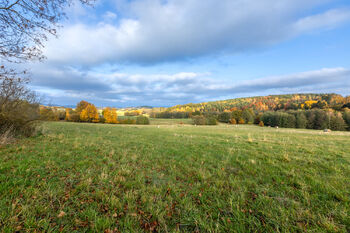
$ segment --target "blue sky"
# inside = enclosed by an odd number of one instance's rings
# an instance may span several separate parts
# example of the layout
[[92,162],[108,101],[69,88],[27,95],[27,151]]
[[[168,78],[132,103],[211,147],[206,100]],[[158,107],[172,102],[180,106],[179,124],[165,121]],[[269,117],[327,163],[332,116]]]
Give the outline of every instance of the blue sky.
[[213,0],[97,0],[96,5],[92,8],[76,4],[67,10],[68,19],[62,22],[63,27],[59,31],[59,38],[50,38],[43,50],[47,58],[44,62],[29,64],[32,75],[32,87],[45,97],[46,104],[73,105],[82,99],[92,102],[99,106],[114,106],[118,107],[146,105],[151,106],[164,106],[248,96],[291,93],[337,93],[350,96],[350,2],[343,0],[224,0],[219,1]]

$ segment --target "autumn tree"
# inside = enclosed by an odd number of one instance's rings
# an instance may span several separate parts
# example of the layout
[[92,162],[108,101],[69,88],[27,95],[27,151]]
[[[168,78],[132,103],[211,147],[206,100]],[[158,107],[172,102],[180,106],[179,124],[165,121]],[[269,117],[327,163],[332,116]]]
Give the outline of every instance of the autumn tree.
[[80,120],[84,122],[89,122],[98,123],[99,121],[99,115],[96,107],[93,104],[89,104],[81,111],[80,116]]
[[108,107],[104,109],[103,114],[104,118],[106,123],[115,124],[119,123],[118,122],[117,117],[117,113],[115,108],[110,108]]
[[79,114],[81,114],[81,113],[90,103],[86,101],[83,100],[79,102],[76,107],[75,111]]

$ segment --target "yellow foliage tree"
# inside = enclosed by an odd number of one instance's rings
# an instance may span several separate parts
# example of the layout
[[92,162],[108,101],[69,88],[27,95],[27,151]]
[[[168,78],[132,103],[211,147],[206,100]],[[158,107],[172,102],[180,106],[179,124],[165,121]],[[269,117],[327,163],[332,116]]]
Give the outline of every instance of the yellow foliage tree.
[[317,102],[318,101],[310,100],[309,101],[305,101],[304,106],[305,109],[311,109],[313,104],[316,104]]
[[115,108],[110,108],[108,107],[104,109],[103,114],[106,123],[115,124],[119,123],[118,122],[117,117],[117,112]]
[[86,122],[93,122],[95,123],[99,122],[99,115],[96,107],[93,104],[89,104],[81,111],[80,116],[80,120]]

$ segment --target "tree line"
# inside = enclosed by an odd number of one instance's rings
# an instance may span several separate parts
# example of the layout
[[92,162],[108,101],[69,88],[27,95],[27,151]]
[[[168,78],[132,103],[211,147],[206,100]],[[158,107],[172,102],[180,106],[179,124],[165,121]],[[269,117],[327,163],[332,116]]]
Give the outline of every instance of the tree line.
[[40,111],[40,119],[47,121],[55,121],[64,120],[70,122],[76,122],[97,123],[120,124],[150,124],[148,117],[139,114],[131,116],[138,116],[134,119],[130,118],[118,119],[117,110],[116,108],[105,107],[103,110],[101,115],[95,105],[86,101],[82,100],[77,105],[75,109],[70,108],[66,108],[63,110],[59,110],[54,108],[41,106]]

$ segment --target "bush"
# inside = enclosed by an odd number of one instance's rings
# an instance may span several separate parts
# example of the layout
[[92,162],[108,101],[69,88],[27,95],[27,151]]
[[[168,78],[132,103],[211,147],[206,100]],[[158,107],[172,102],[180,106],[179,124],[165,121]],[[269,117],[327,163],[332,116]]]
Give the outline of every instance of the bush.
[[20,103],[16,108],[8,112],[0,112],[0,134],[6,133],[10,128],[13,136],[24,136],[28,137],[33,135],[36,131],[36,129],[40,115],[39,114],[39,106],[35,104],[31,104],[24,101]]
[[138,116],[136,119],[136,124],[147,125],[151,124],[150,123],[149,118],[145,116]]
[[206,125],[207,123],[207,121],[205,117],[203,116],[193,116],[192,119],[193,122],[191,122],[195,125]]
[[10,75],[10,77],[4,75],[4,76],[0,74],[0,135],[4,136],[6,133],[7,137],[10,135],[14,137],[19,136],[32,136],[36,132],[36,128],[40,117],[39,110],[39,104],[37,104],[37,99],[36,94],[27,89],[25,80]]
[[212,117],[208,117],[210,118],[207,118],[207,125],[217,125],[217,121],[216,118]]
[[51,108],[49,108],[45,107],[41,107],[40,110],[40,120],[47,121],[57,121],[59,120],[58,113],[57,116]]
[[260,127],[264,127],[264,122],[262,121],[260,121],[259,124]]

